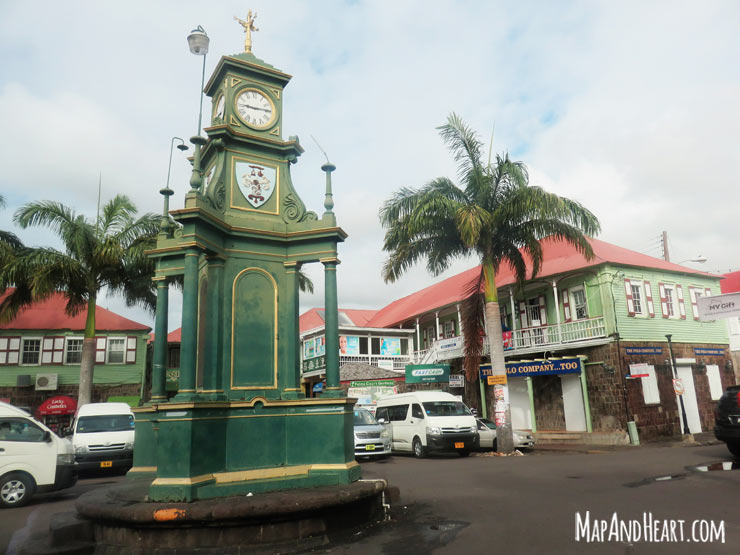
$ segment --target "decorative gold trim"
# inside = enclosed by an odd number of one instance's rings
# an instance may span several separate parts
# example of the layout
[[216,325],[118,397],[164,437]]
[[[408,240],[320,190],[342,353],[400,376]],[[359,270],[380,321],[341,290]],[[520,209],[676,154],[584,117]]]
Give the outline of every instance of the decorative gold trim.
[[[231,189],[230,208],[243,211],[260,213],[270,215],[279,215],[280,211],[280,165],[267,164],[263,162],[255,162],[254,159],[265,158],[257,155],[248,157],[232,155],[231,160]],[[243,196],[238,186],[238,181],[236,175],[236,164],[238,160],[247,163],[260,163],[264,165],[273,167],[276,172],[276,180],[275,189],[272,196],[276,202],[276,211],[272,212],[251,207],[242,207],[234,205],[235,191],[235,186],[239,193]]]
[[280,100],[281,90],[276,88],[269,87],[269,90],[273,93],[277,100]]
[[217,250],[222,251],[223,247],[214,243],[213,242],[195,234],[183,234],[183,239],[191,237],[195,238],[196,240],[195,242],[201,241],[206,244],[210,245]]
[[287,391],[302,391],[302,389],[300,388],[285,388],[282,390]]
[[[231,358],[230,381],[230,390],[276,389],[278,385],[278,333],[279,328],[278,315],[278,284],[270,272],[258,267],[250,267],[242,270],[236,275],[232,284],[232,302],[231,325]],[[267,276],[273,287],[274,291],[274,327],[273,331],[274,339],[274,377],[272,387],[266,386],[234,386],[234,348],[235,342],[234,327],[236,307],[235,306],[235,295],[237,283],[241,277],[249,272],[254,272],[261,273]]]
[[197,391],[194,389],[178,389],[178,393],[194,393]]
[[335,256],[321,259],[319,259],[319,262],[323,264],[328,263],[332,263],[341,264],[341,261]]
[[269,73],[290,79],[293,77],[276,69],[275,69],[260,65],[254,64],[248,61],[230,56],[223,56],[224,60],[229,60],[239,65],[248,66],[254,68],[259,71]]
[[[347,404],[349,398],[318,398],[296,399],[284,399],[274,400],[268,399],[262,396],[257,396],[247,401],[225,401],[193,402],[178,402],[161,404],[154,408],[147,407],[144,409],[152,411],[158,410],[161,411],[178,410],[200,408],[252,408],[257,402],[261,403],[266,407],[295,406],[336,405]],[[132,408],[134,412],[142,410],[142,408]]]
[[[260,88],[251,86],[246,86],[233,94],[233,100],[234,110],[236,114],[248,127],[258,131],[263,132],[274,126],[277,122],[279,118],[278,109],[272,99],[265,91]],[[272,114],[270,119],[267,124],[259,126],[251,123],[244,118],[239,112],[237,104],[240,97],[247,92],[254,92],[266,99],[270,103],[272,110]]]
[[285,261],[283,264],[285,268],[291,267],[295,268],[294,267],[298,266],[299,262],[297,261]]
[[187,478],[157,478],[152,482],[152,486],[177,485],[194,485],[213,480],[218,484],[263,480],[304,475],[308,475],[315,471],[338,470],[347,470],[359,466],[355,460],[347,463],[327,464],[312,464],[250,470],[213,473]]
[[280,136],[280,128],[281,127],[277,126],[268,133],[271,135]]
[[172,268],[163,269],[159,270],[155,270],[155,272],[161,272],[159,273],[178,271],[176,272],[180,272],[180,271],[184,272],[184,267],[174,267]]
[[240,127],[242,126],[234,116],[233,114],[229,114],[229,119],[230,119],[229,123],[230,125],[234,125]]
[[157,466],[144,466],[136,467],[137,466],[130,468],[131,469],[127,472],[156,472],[157,470]]
[[242,81],[243,80],[232,76],[231,79],[231,83],[230,87],[232,88],[241,83]]
[[198,393],[222,393],[225,391],[222,389],[214,389],[210,390],[202,389],[198,389]]
[[184,422],[207,421],[219,420],[240,419],[263,418],[291,417],[308,416],[350,415],[354,411],[338,410],[335,411],[288,413],[273,413],[259,414],[210,416],[196,417],[160,418],[158,422]]

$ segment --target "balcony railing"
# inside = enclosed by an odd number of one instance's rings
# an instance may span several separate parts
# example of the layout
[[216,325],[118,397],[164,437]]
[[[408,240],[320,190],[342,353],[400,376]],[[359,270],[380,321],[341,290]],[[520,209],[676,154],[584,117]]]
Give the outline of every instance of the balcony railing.
[[[606,338],[606,329],[604,317],[598,317],[571,322],[520,329],[505,333],[503,338],[505,351],[508,354],[525,351],[550,350],[557,347],[566,348],[576,344]],[[440,357],[436,341],[430,349],[413,352],[413,363],[433,363],[450,356]],[[483,355],[488,355],[490,351],[488,338],[484,336]],[[458,356],[462,356],[462,341],[459,341],[460,347]],[[448,355],[454,354],[450,351]]]

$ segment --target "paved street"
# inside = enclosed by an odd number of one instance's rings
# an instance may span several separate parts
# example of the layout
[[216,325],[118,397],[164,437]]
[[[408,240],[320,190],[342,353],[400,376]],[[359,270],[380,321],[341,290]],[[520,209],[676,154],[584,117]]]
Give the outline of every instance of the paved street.
[[[400,502],[394,503],[392,521],[360,533],[334,538],[331,545],[316,551],[338,554],[466,554],[503,552],[516,553],[736,553],[740,537],[740,470],[698,472],[690,467],[731,460],[724,445],[700,446],[665,444],[605,451],[595,448],[590,454],[539,450],[522,457],[472,456],[464,460],[455,456],[438,456],[423,460],[399,456],[376,462],[362,462],[364,479],[383,478],[401,490]],[[643,520],[643,513],[652,513],[653,520],[684,519],[684,540],[691,539],[693,520],[724,521],[725,543],[658,543],[611,541],[587,543],[575,541],[575,512],[584,517],[589,510],[591,519],[610,519],[615,511],[622,521]],[[1,511],[0,551],[10,545],[9,554],[29,532],[47,529],[50,514],[72,509],[76,498],[85,491],[123,479],[119,476],[82,479],[74,489],[35,498],[28,507]],[[706,525],[699,523],[697,533]]]
[[[591,454],[540,452],[524,457],[439,457],[418,461],[409,457],[394,457],[386,461],[363,463],[364,478],[384,478],[401,489],[401,503],[394,507],[394,521],[355,539],[353,543],[332,547],[329,552],[347,554],[455,553],[462,554],[505,552],[512,553],[736,553],[740,537],[740,470],[699,473],[686,468],[711,462],[731,460],[724,445],[687,447],[662,445],[623,449],[613,452]],[[651,512],[654,519],[686,519],[684,536],[691,536],[691,523],[698,518],[725,522],[725,543],[635,543],[631,545],[617,541],[602,543],[575,543],[575,512],[585,515],[590,510],[591,518],[610,519],[614,511],[623,520],[642,519],[644,512]],[[675,479],[656,481],[652,478],[671,476]]]
[[16,553],[17,546],[33,532],[38,532],[48,530],[50,516],[56,513],[74,510],[74,503],[80,495],[102,485],[111,484],[124,479],[124,476],[117,475],[93,475],[81,478],[73,488],[46,494],[34,496],[27,506],[15,509],[2,509],[0,513],[0,553],[6,553],[10,555]]

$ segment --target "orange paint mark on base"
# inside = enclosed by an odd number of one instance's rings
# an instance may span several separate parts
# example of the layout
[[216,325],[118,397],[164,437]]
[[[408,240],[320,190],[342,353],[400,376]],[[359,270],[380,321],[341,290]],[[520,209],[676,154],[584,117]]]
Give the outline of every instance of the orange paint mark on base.
[[155,521],[171,521],[179,519],[184,518],[186,514],[186,509],[180,509],[172,508],[170,509],[161,509],[154,512],[153,516]]

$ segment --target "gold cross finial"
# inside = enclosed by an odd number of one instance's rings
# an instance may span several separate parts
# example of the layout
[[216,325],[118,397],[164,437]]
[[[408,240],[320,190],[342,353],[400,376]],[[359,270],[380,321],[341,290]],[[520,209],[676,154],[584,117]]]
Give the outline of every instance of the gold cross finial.
[[255,11],[254,15],[250,9],[247,16],[246,21],[240,19],[236,16],[233,18],[243,27],[245,34],[245,42],[244,51],[247,53],[252,53],[251,46],[252,48],[252,39],[251,35],[252,31],[260,31],[254,24],[257,15]]

